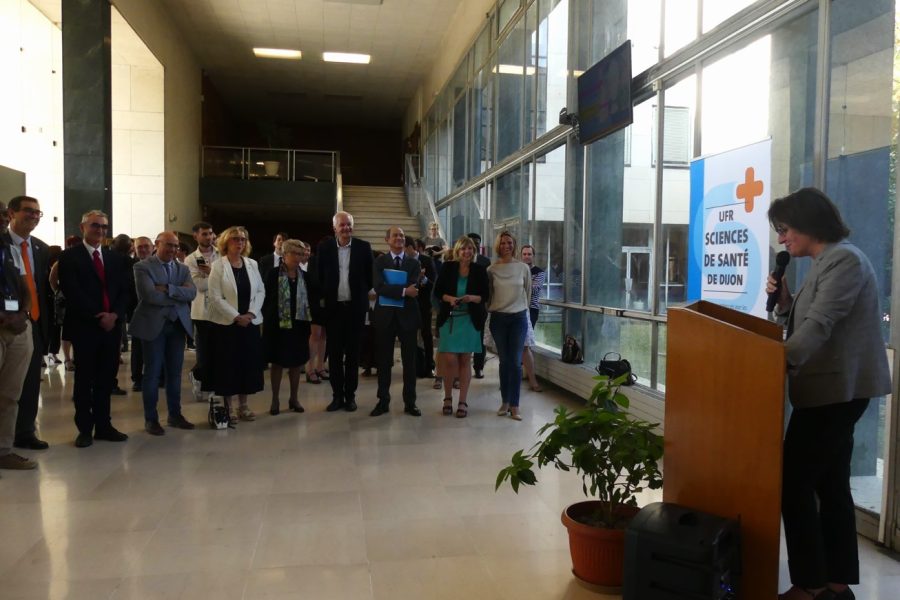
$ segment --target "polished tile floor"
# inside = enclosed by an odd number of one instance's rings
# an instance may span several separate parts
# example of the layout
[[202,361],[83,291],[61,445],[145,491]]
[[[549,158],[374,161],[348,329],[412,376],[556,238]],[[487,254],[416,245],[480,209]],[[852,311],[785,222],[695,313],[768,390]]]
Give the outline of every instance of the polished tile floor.
[[[563,506],[582,497],[576,477],[545,471],[540,486],[516,494],[492,489],[497,471],[515,450],[532,445],[536,428],[551,418],[556,403],[575,403],[561,391],[534,393],[523,387],[523,423],[497,417],[496,360],[491,360],[484,380],[475,380],[468,419],[440,416],[441,394],[421,379],[418,392],[422,418],[405,416],[397,399],[390,414],[373,419],[367,415],[374,403],[375,379],[361,379],[358,413],[325,413],[330,394],[328,385],[301,384],[301,401],[308,412],[270,417],[268,391],[250,399],[259,419],[230,431],[212,431],[206,427],[206,405],[194,403],[185,384],[185,415],[200,426],[194,431],[172,430],[158,438],[144,434],[139,393],[113,399],[114,424],[132,437],[125,443],[97,442],[88,449],[75,449],[70,396],[73,377],[57,366],[46,370],[40,418],[42,436],[52,444],[47,452],[26,452],[41,463],[37,472],[3,472],[0,481],[0,597],[4,599],[204,599],[277,598],[534,600],[604,598],[581,587],[571,576],[566,534],[558,519]],[[856,596],[862,600],[896,600],[900,595],[900,563],[862,540],[863,580]],[[123,366],[119,378],[124,388],[128,377]]]

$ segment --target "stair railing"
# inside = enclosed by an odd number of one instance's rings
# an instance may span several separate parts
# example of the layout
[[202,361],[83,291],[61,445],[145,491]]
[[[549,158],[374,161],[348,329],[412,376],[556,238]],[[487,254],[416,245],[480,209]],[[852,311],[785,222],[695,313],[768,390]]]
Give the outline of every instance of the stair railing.
[[[433,222],[440,224],[432,197],[428,191],[422,186],[416,166],[419,156],[414,154],[405,154],[405,166],[404,189],[409,208],[410,214],[418,219],[421,231],[426,238],[429,233],[429,225]],[[443,235],[443,231],[439,231],[439,235]]]

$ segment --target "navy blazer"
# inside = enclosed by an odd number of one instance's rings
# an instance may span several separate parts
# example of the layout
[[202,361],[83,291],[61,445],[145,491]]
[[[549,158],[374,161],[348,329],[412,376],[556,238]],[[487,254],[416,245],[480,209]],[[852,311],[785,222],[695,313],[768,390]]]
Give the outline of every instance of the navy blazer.
[[[357,238],[352,238],[350,249],[350,266],[348,279],[351,295],[351,304],[354,314],[358,316],[359,326],[363,325],[368,306],[368,291],[373,288],[373,256],[371,246],[367,241]],[[324,299],[325,319],[332,318],[336,313],[338,288],[340,273],[337,242],[333,238],[322,242],[318,247],[316,255],[317,278],[322,295]]]
[[[49,247],[41,240],[31,235],[31,244],[34,261],[32,268],[40,310],[40,316],[37,322],[35,331],[39,334],[46,350],[49,340],[51,317],[50,312],[51,308],[50,299],[52,292],[49,287]],[[12,239],[9,232],[4,232],[3,238],[9,246],[13,245]]]
[[[396,269],[392,255],[388,252],[376,258],[374,265],[374,289],[377,297],[373,315],[373,323],[376,328],[387,327],[393,319],[397,319],[401,328],[405,330],[418,329],[421,323],[421,315],[417,297],[403,297],[403,289],[417,282],[421,272],[421,266],[418,260],[404,256],[401,263],[400,270],[405,271],[407,276],[405,285],[388,284],[384,278],[384,269]],[[393,299],[403,299],[403,307],[382,306],[380,298],[382,296]]]
[[[188,336],[193,337],[190,312],[192,303],[197,293],[188,266],[173,260],[172,275],[170,279],[163,262],[154,254],[143,261],[136,262],[133,267],[134,279],[138,302],[131,319],[129,330],[134,337],[150,341],[156,339],[160,334],[166,321],[173,310]],[[165,285],[168,289],[164,292],[156,289],[156,285]]]
[[[487,316],[487,305],[490,299],[489,282],[486,268],[473,261],[470,266],[466,289],[466,294],[481,296],[481,303],[473,303],[468,305],[469,314],[476,330],[483,331]],[[439,310],[437,320],[437,327],[440,328],[447,320],[451,312],[450,304],[442,300],[443,295],[457,296],[457,287],[459,275],[459,261],[446,261],[442,266],[434,287],[434,297],[439,303]]]
[[[102,333],[96,314],[103,312],[102,290],[100,280],[93,266],[93,260],[84,243],[62,251],[59,260],[59,287],[66,299],[64,327],[71,335]],[[103,247],[101,251],[111,312],[118,314],[117,326],[124,322],[129,293],[127,287],[124,259],[119,253]]]

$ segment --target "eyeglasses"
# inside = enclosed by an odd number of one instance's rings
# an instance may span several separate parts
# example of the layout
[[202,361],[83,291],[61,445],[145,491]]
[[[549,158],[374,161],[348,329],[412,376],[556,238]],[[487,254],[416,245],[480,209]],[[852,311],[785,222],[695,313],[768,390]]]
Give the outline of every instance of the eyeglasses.
[[783,225],[779,225],[774,228],[774,232],[775,231],[777,235],[782,236],[786,234],[788,230],[788,227]]
[[106,230],[109,228],[108,224],[92,223],[88,223],[88,226],[93,229],[97,229]]
[[35,217],[40,218],[45,214],[38,209],[34,209],[29,207],[21,207],[19,212],[23,212],[27,214]]
[[246,242],[248,241],[246,237],[232,237],[228,239],[230,240],[228,241]]

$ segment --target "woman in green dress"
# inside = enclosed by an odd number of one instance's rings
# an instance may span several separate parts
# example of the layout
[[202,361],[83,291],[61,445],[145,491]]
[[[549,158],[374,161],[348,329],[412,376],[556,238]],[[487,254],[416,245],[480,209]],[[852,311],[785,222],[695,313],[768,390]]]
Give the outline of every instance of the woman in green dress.
[[456,412],[456,418],[465,418],[468,412],[467,395],[471,377],[471,355],[481,350],[481,336],[487,316],[485,307],[490,293],[486,268],[473,262],[477,250],[470,237],[462,236],[457,240],[452,251],[452,259],[444,262],[434,287],[434,296],[441,303],[436,323],[440,332],[438,349],[441,372],[444,379],[445,396],[442,413],[448,416],[454,413],[452,395],[454,378],[458,378],[460,394]]

